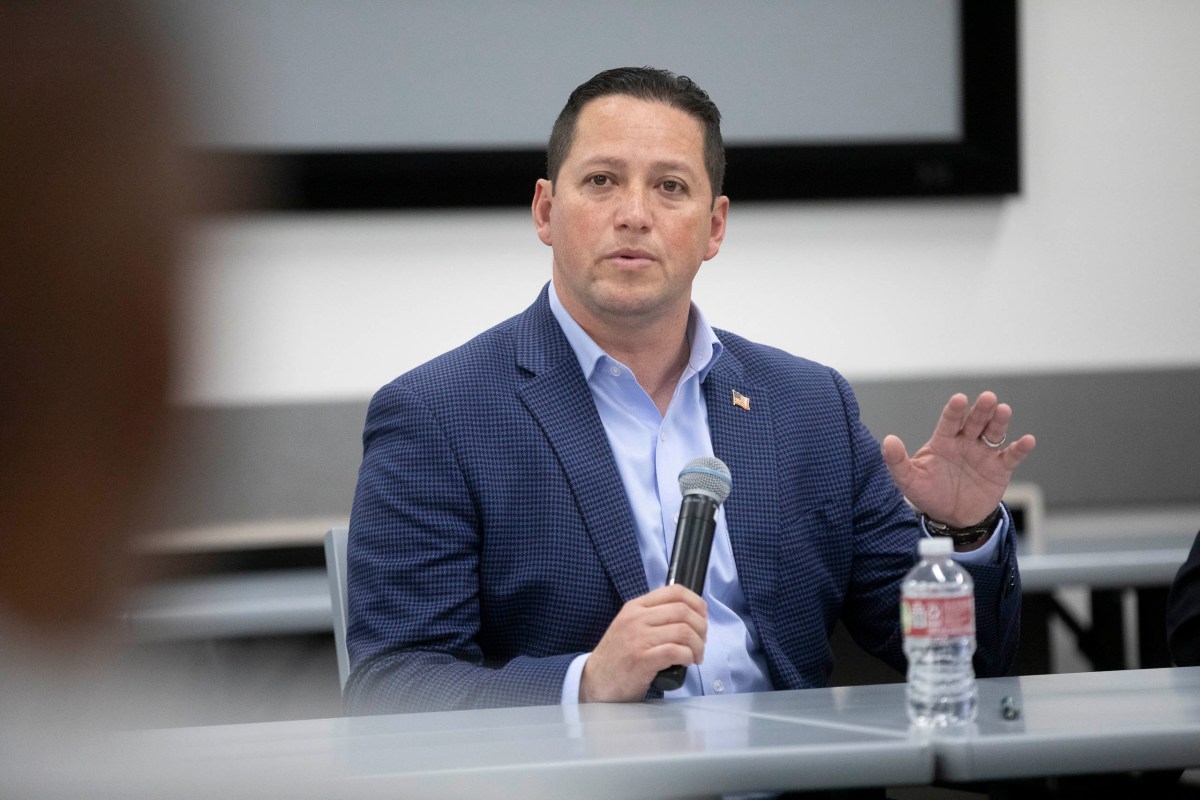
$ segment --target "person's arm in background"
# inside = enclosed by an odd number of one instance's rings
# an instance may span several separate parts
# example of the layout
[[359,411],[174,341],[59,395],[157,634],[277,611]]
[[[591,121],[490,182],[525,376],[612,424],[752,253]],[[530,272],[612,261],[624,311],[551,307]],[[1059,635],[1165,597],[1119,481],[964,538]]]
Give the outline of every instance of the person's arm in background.
[[1178,572],[1170,591],[1166,615],[1169,651],[1173,662],[1179,666],[1200,666],[1200,534],[1198,534],[1187,559]]

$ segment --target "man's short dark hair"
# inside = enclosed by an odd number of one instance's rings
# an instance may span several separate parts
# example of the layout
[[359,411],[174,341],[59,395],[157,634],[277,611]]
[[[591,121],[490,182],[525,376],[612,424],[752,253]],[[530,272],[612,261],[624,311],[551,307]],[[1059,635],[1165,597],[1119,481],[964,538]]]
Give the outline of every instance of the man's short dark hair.
[[578,117],[585,105],[598,98],[615,95],[623,95],[642,100],[662,103],[685,112],[700,122],[704,131],[704,159],[714,198],[721,195],[725,168],[725,155],[720,126],[720,112],[707,93],[686,76],[679,76],[669,71],[647,67],[622,67],[601,72],[579,86],[572,92],[554,124],[548,144],[547,161],[547,176],[554,181],[573,143]]

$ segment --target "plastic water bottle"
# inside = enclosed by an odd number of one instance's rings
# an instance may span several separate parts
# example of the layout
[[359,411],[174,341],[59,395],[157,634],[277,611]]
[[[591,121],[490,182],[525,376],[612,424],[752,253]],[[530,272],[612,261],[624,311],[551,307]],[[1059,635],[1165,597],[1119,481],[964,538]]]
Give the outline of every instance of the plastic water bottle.
[[978,696],[972,662],[976,645],[973,582],[971,576],[952,559],[953,543],[948,537],[923,538],[919,545],[920,560],[906,576],[901,587],[901,619],[907,663],[907,712],[912,722],[921,727],[941,727],[972,722],[977,715]]

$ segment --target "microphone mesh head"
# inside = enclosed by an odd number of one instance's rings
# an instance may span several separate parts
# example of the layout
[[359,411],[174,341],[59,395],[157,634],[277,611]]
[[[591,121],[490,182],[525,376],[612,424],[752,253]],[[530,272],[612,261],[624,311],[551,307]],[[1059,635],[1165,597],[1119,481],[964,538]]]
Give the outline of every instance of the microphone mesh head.
[[687,463],[679,475],[679,485],[683,495],[699,493],[710,496],[719,504],[725,501],[731,491],[732,485],[731,473],[726,464],[717,457],[698,457]]

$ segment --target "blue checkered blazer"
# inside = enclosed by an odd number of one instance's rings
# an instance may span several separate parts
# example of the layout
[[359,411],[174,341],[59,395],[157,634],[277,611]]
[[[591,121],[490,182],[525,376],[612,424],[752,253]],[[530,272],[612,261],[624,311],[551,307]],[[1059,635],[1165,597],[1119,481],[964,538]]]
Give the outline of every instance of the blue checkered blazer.
[[[551,313],[545,288],[530,309],[383,387],[370,403],[364,434],[364,456],[351,517],[348,550],[349,653],[352,671],[345,690],[348,711],[365,713],[558,703],[566,670],[574,656],[593,649],[624,602],[649,591],[626,496],[605,433],[577,360]],[[776,689],[823,686],[833,665],[828,636],[839,616],[860,645],[900,670],[904,664],[898,622],[898,582],[914,562],[918,527],[883,464],[877,443],[859,420],[856,402],[846,382],[832,369],[717,331],[726,350],[703,382],[714,451],[731,469],[736,485],[724,508],[739,577]],[[1018,633],[1020,589],[1014,554],[1006,542],[1000,565],[969,568],[976,581],[979,645],[975,666],[980,675],[1002,674],[1012,662]],[[732,390],[751,397],[751,412],[732,406]]]

